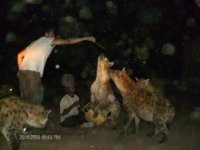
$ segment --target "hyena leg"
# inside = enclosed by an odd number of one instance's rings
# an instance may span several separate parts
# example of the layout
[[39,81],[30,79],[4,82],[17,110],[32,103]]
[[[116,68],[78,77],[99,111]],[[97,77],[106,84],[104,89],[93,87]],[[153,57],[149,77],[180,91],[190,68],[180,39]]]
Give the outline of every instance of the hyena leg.
[[130,125],[132,121],[135,117],[135,113],[129,112],[128,120],[126,124],[123,129],[123,130],[121,134],[126,134],[127,132],[127,130]]
[[17,134],[12,133],[11,135],[10,133],[10,141],[11,139],[10,143],[13,149],[14,150],[18,150],[21,142],[19,138],[19,135]]
[[117,120],[119,116],[120,110],[120,104],[119,106],[118,102],[114,104],[111,104],[110,109],[110,113],[111,127],[114,129],[118,128],[117,127]]
[[2,132],[8,143],[12,150],[18,150],[21,142],[19,138],[19,136],[18,132],[17,132],[13,129],[12,129],[7,128],[2,131],[4,132]]
[[150,137],[152,137],[150,136],[157,135],[160,133],[159,131],[155,126],[154,124],[154,130],[146,135]]
[[166,123],[165,123],[161,121],[157,121],[153,123],[155,123],[155,127],[161,134],[162,132],[162,136],[163,136],[161,140],[160,139],[159,143],[163,143],[167,138],[168,136],[168,132],[169,132],[167,128]]
[[114,116],[112,116],[112,111],[111,113],[110,122],[110,126],[114,129],[118,128],[117,127],[117,118]]
[[139,119],[136,115],[135,118],[135,133],[137,133],[139,129],[140,117]]

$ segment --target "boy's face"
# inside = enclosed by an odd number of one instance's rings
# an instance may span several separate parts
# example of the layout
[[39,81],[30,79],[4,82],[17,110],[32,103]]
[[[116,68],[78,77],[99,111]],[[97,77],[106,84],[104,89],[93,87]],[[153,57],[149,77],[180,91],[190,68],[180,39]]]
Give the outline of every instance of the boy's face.
[[74,93],[75,91],[75,87],[76,86],[72,85],[68,87],[65,87],[65,91],[68,93]]

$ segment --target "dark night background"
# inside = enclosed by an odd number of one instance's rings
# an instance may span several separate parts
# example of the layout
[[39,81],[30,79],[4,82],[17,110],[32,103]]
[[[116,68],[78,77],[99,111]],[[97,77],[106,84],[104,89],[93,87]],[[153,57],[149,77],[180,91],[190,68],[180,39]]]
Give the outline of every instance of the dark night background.
[[[63,94],[60,82],[60,78],[63,73],[71,73],[76,77],[77,83],[77,89],[80,94],[89,98],[89,88],[96,75],[96,66],[97,56],[102,52],[106,53],[110,60],[116,61],[115,68],[121,68],[125,66],[131,77],[139,77],[148,78],[167,95],[177,95],[190,104],[199,105],[200,73],[200,10],[198,0],[172,0],[174,1],[166,0],[131,0],[89,0],[56,0],[52,1],[46,0],[11,0],[9,1],[1,1],[0,18],[1,16],[0,25],[1,43],[0,60],[1,64],[0,69],[0,74],[1,95],[5,95],[5,88],[14,86],[15,91],[18,95],[18,79],[16,75],[18,70],[17,65],[17,53],[23,49],[34,40],[42,36],[45,29],[49,26],[55,27],[58,36],[65,38],[70,37],[92,35],[96,37],[98,43],[105,47],[105,51],[94,43],[85,42],[74,45],[57,46],[51,54],[47,62],[44,73],[43,82],[47,92],[45,101],[48,103],[54,101],[53,97]],[[194,97],[194,99],[186,99],[184,95],[189,95],[189,97]],[[175,99],[175,104],[180,104]]]
[[[94,43],[84,42],[73,45],[56,46],[47,61],[42,80],[45,90],[44,106],[53,110],[50,116],[47,127],[51,132],[62,135],[62,140],[54,141],[41,140],[36,141],[28,140],[22,142],[21,149],[54,149],[62,150],[66,148],[76,150],[100,149],[117,150],[131,149],[138,150],[153,150],[160,149],[165,150],[190,149],[195,150],[199,149],[200,129],[200,0],[5,0],[0,0],[0,94],[0,98],[14,94],[19,95],[18,81],[17,74],[18,70],[17,63],[17,54],[32,42],[42,36],[46,28],[50,26],[55,28],[58,37],[63,38],[92,35],[96,37],[98,43],[103,46],[105,50]],[[130,135],[119,139],[115,139],[121,131],[102,128],[81,129],[60,129],[59,120],[59,103],[63,95],[64,95],[60,80],[63,73],[70,73],[74,75],[76,79],[77,92],[83,105],[89,101],[90,97],[90,85],[96,78],[97,56],[103,52],[111,60],[116,62],[113,68],[121,69],[125,66],[127,71],[132,78],[149,78],[152,83],[170,100],[175,107],[176,113],[170,133],[170,138],[167,144],[157,145],[154,138],[147,139],[145,136],[151,126],[146,123],[141,123],[141,132],[136,135]],[[6,145],[0,134],[0,148]],[[116,96],[121,100],[120,94],[112,84]],[[122,125],[125,117],[122,116]]]

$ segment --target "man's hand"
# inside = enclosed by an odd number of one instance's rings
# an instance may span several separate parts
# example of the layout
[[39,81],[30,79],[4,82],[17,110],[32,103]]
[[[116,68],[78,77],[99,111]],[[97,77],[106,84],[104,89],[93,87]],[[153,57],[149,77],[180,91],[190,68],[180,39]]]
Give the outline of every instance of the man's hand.
[[19,70],[17,73],[17,77],[19,78]]
[[96,42],[96,38],[92,36],[90,36],[86,38],[86,40],[92,42]]

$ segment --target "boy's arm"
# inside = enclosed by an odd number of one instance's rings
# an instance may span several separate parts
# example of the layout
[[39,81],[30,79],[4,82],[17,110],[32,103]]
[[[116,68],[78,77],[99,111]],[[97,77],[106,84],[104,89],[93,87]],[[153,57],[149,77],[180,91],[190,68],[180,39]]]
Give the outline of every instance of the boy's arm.
[[77,106],[79,105],[79,101],[77,101],[72,104],[72,105],[65,109],[64,110],[61,114],[62,115],[64,115],[70,112],[71,110],[72,109]]

